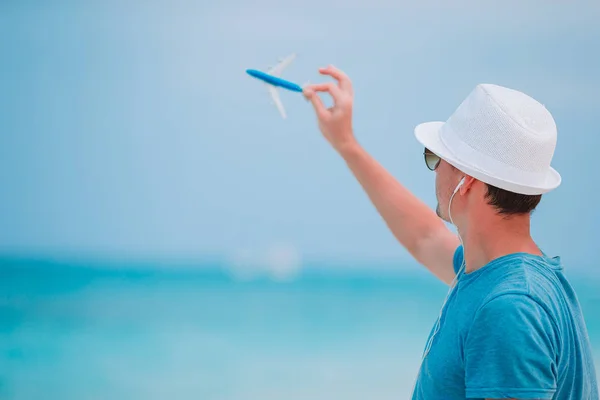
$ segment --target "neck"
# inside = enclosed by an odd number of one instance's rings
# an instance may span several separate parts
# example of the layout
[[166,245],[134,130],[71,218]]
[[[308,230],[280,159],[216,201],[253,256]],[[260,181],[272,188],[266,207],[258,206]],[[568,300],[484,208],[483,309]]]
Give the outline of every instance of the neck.
[[473,215],[459,231],[464,243],[465,271],[468,273],[477,270],[497,258],[510,254],[520,252],[542,255],[540,250],[532,238],[530,232],[530,215],[520,215],[504,218],[496,214],[486,215]]

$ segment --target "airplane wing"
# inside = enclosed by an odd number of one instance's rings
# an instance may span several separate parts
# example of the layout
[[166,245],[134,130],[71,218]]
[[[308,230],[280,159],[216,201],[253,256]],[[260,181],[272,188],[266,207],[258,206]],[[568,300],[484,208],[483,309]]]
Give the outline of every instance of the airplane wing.
[[279,77],[284,69],[295,59],[295,53],[294,53],[279,61],[277,65],[270,69],[267,73],[274,76],[278,76]]
[[286,117],[286,113],[280,98],[279,93],[275,87],[271,85],[267,85],[268,89],[273,100],[281,115],[284,120]]

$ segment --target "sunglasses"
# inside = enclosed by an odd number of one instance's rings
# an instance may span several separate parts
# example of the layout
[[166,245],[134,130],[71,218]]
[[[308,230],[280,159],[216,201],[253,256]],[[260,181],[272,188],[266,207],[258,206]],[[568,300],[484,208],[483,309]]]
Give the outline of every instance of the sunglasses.
[[431,171],[435,171],[437,167],[438,167],[441,160],[440,157],[435,154],[428,149],[426,147],[424,150],[424,156],[425,162],[427,166]]

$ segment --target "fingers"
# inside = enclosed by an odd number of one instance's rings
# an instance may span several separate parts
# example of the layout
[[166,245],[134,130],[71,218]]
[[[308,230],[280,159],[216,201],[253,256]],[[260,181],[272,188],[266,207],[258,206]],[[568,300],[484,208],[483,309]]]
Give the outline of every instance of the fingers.
[[343,108],[352,104],[352,88],[350,80],[346,74],[340,70],[330,65],[329,67],[319,69],[320,73],[325,75],[329,75],[338,81],[338,84],[331,82],[307,85],[302,89],[305,96],[313,105],[319,118],[323,118],[330,114],[331,114],[331,109],[326,109],[317,92],[328,92],[332,97],[336,106],[340,106]]
[[344,72],[337,68],[332,65],[327,66],[329,67],[319,69],[319,72],[324,75],[328,75],[331,76],[339,82],[339,86],[342,90],[347,92],[352,93],[352,85],[350,80],[348,76]]
[[325,116],[328,112],[319,96],[318,95],[315,90],[312,89],[312,87],[306,87],[303,91],[305,96],[312,104],[315,110],[318,117],[321,118]]
[[316,92],[328,92],[333,98],[336,103],[340,100],[342,96],[342,92],[340,88],[332,82],[326,82],[328,83],[313,84],[306,87]]

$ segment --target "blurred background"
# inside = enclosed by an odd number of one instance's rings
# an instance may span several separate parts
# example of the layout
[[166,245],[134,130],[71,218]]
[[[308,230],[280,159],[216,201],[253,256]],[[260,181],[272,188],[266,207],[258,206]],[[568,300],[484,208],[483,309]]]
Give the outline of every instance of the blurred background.
[[596,356],[600,361],[600,270],[597,265],[598,237],[598,94],[600,90],[600,4],[596,1],[420,1],[256,1],[149,0],[59,1],[1,0],[0,11],[0,399],[288,399],[405,399],[410,395],[425,342],[448,288],[416,263],[395,240],[348,169],[319,133],[312,108],[298,93],[280,91],[289,118],[281,119],[263,84],[245,74],[247,67],[265,70],[290,53],[298,55],[282,76],[298,83],[328,81],[316,69],[331,63],[348,73],[355,87],[354,124],[359,141],[410,190],[434,208],[434,176],[425,166],[412,128],[422,121],[445,120],[478,83],[494,83],[522,90],[542,102],[554,114],[559,133],[553,165],[563,176],[562,186],[545,196],[533,219],[533,236],[549,255],[559,255],[581,302]]

